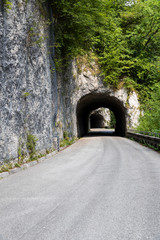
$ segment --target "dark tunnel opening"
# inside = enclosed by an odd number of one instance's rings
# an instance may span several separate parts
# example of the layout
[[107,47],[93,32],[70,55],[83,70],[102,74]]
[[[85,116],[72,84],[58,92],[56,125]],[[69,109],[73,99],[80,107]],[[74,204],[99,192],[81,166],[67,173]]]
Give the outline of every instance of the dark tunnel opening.
[[90,128],[104,128],[105,127],[104,122],[104,117],[99,113],[94,113],[90,115]]
[[[110,109],[114,114],[116,119],[115,134],[116,136],[120,136],[124,137],[126,134],[126,110],[122,102],[115,97],[114,96],[110,96],[106,93],[91,93],[86,95],[79,100],[77,104],[77,123],[78,137],[82,137],[87,134],[88,134],[90,127],[90,123],[89,118],[92,111],[101,107]],[[97,124],[100,124],[99,120]]]

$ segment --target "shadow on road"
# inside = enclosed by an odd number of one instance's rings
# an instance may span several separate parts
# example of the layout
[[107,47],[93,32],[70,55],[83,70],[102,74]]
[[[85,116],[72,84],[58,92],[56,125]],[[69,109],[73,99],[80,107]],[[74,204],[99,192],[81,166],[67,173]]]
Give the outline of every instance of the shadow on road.
[[87,137],[95,137],[98,136],[96,137],[103,136],[116,136],[115,133],[114,129],[107,129],[101,128],[103,129],[99,128],[94,128],[96,129],[90,129],[90,130],[87,135],[84,136]]

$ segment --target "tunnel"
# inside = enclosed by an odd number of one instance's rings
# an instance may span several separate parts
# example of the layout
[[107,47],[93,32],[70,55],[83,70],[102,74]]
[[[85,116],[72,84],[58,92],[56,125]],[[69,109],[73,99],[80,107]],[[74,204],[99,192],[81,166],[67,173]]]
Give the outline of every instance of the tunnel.
[[89,122],[89,118],[92,111],[97,109],[101,107],[107,108],[111,110],[114,113],[116,121],[115,131],[115,135],[118,136],[124,137],[126,134],[126,109],[123,105],[123,104],[120,100],[113,96],[110,96],[106,93],[91,93],[84,96],[78,101],[77,106],[76,112],[77,118],[77,127],[78,137],[82,137],[88,133],[89,131],[90,126]]
[[91,114],[90,117],[90,128],[104,128],[105,126],[104,121],[105,123],[105,120],[103,116],[99,113],[96,112],[96,113]]

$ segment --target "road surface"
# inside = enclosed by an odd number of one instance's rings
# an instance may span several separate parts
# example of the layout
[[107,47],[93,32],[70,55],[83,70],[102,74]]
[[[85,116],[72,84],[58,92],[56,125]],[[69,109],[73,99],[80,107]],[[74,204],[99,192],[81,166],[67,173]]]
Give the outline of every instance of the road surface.
[[146,148],[134,142],[124,138],[107,136],[109,137],[101,136],[93,137],[89,136],[81,139],[71,146],[53,157],[35,166],[15,174],[5,179],[0,180],[0,240],[141,240],[160,240],[160,155],[152,150]]

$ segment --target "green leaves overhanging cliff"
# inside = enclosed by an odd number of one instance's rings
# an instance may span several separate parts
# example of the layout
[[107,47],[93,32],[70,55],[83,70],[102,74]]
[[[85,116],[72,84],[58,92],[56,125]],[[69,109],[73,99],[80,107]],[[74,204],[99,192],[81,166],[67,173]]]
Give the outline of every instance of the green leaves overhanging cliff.
[[160,38],[160,0],[152,0],[142,1],[144,0],[130,1],[132,2],[121,0],[114,1],[112,0],[74,0],[55,0],[50,4],[52,5],[56,29],[56,48],[57,56],[61,56],[61,59],[68,60],[81,54],[82,55],[91,51],[97,55],[102,73],[104,76],[104,83],[113,85],[114,87],[118,85],[120,81],[124,81],[126,84],[131,85],[140,90],[146,89],[160,80],[160,46],[159,42]]
[[[159,122],[159,111],[155,112],[154,104],[159,110],[160,104],[159,98],[155,97],[160,86],[160,0],[95,0],[50,0],[53,11],[55,26],[56,42],[55,42],[57,62],[66,62],[80,55],[95,55],[98,60],[100,71],[106,85],[116,88],[120,86],[124,86],[131,90],[137,90],[141,99],[145,115],[140,120],[142,128],[151,124],[150,118],[155,122]],[[152,130],[158,131],[159,125],[154,123]]]

